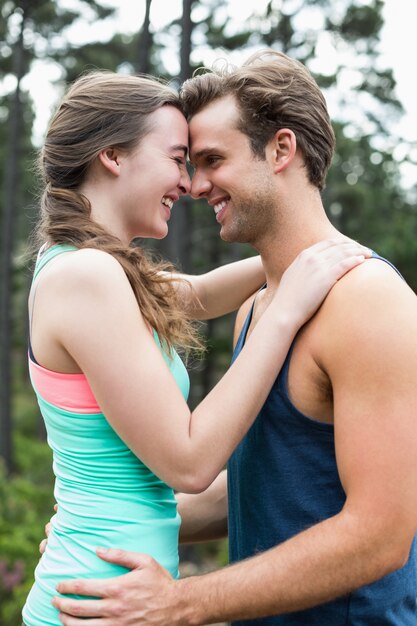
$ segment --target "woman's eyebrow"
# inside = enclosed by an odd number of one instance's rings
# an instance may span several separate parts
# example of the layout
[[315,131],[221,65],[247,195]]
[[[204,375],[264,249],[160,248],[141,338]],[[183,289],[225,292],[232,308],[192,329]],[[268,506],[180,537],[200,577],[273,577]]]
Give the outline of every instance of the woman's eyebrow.
[[182,151],[184,152],[184,156],[187,156],[188,152],[188,146],[181,144],[177,144],[179,145],[174,145],[170,147],[170,150],[174,152],[175,151]]

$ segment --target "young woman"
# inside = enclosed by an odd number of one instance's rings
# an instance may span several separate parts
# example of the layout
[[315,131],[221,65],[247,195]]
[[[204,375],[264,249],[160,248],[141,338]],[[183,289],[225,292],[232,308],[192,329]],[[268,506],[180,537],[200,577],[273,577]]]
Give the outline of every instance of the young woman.
[[257,415],[299,328],[314,312],[336,280],[367,253],[355,243],[322,242],[296,260],[283,277],[278,293],[251,335],[242,353],[220,382],[192,413],[187,406],[188,374],[175,349],[188,350],[200,344],[190,320],[218,316],[237,308],[265,280],[259,259],[249,259],[200,276],[180,277],[170,268],[152,263],[141,248],[130,244],[135,237],[164,238],[174,201],[191,190],[186,165],[188,130],[176,94],[166,86],[147,78],[98,73],[82,77],[71,87],[52,120],[41,155],[41,167],[45,183],[38,234],[43,244],[37,261],[29,304],[31,324],[30,373],[53,451],[58,511],[23,612],[26,626],[59,625],[58,612],[51,604],[57,582],[64,578],[110,577],[124,570],[101,560],[95,554],[96,546],[112,546],[149,553],[174,575],[178,576],[178,517],[173,489],[191,492],[202,491],[212,482]]

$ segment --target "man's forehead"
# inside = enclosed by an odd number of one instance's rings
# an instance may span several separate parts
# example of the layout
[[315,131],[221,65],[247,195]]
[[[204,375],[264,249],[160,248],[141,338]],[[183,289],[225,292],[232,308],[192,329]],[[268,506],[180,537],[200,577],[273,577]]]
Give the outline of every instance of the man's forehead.
[[199,159],[212,153],[226,150],[231,136],[239,132],[233,120],[227,120],[224,118],[218,118],[211,116],[204,119],[203,112],[191,120],[189,126],[189,134],[190,156],[191,160]]
[[239,115],[236,100],[230,96],[216,99],[205,106],[191,117],[189,123],[189,127],[191,132],[192,138],[197,130],[202,133],[206,131],[217,132],[222,132],[225,127],[230,127],[230,125],[235,125],[237,119]]
[[217,143],[217,141],[209,141],[210,139],[219,136],[221,137],[225,129],[224,120],[219,118],[218,116],[212,116],[210,112],[205,116],[203,111],[191,119],[189,123],[189,144],[195,146],[201,143],[208,145],[208,143]]

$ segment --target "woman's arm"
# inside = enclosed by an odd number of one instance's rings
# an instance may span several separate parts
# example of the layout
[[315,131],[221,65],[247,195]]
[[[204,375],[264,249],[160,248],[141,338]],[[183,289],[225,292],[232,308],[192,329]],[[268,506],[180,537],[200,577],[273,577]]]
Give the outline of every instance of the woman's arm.
[[256,256],[224,265],[202,275],[188,275],[178,274],[177,287],[180,292],[182,301],[188,315],[192,319],[202,320],[215,318],[238,309],[241,304],[265,282],[265,274],[260,256]]
[[[293,338],[300,327],[315,311],[331,287],[341,275],[357,264],[364,249],[353,243],[340,244],[322,242],[300,255],[285,273],[271,303],[253,330],[240,355],[222,379],[194,411],[190,411],[155,341],[141,315],[129,283],[121,267],[113,257],[94,250],[81,250],[70,255],[60,265],[59,280],[49,280],[50,299],[56,306],[50,320],[50,332],[69,354],[86,376],[100,407],[111,425],[134,453],[158,476],[177,490],[191,493],[202,492],[212,483],[258,414],[281,367]],[[38,289],[37,306],[41,305],[41,289]]]

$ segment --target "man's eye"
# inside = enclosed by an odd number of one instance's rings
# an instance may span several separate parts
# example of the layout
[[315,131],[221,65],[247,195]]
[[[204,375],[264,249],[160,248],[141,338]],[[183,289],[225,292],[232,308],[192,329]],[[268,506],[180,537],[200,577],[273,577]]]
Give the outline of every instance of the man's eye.
[[208,165],[213,165],[217,163],[220,159],[220,157],[216,156],[212,155],[214,156],[208,156],[206,159]]
[[178,164],[183,165],[185,164],[185,159],[182,157],[174,157],[174,159]]

